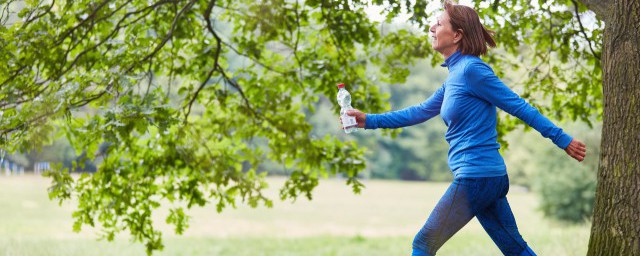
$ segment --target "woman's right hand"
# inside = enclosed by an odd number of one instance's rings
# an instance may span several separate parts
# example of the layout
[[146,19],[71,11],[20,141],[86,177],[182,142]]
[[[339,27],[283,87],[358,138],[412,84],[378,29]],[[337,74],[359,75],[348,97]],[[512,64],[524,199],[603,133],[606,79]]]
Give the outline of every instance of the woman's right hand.
[[576,139],[573,139],[570,143],[565,150],[566,153],[578,161],[581,162],[583,161],[586,155],[586,145],[582,142]]
[[365,128],[366,118],[366,114],[357,109],[347,110],[347,115],[352,116],[354,116],[356,119],[358,129],[359,128]]

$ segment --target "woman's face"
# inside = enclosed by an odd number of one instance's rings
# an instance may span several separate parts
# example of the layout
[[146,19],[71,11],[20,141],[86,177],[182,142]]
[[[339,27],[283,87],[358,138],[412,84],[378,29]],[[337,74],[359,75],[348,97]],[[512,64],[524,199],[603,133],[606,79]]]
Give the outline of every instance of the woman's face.
[[433,39],[432,43],[432,47],[437,51],[447,57],[454,53],[458,47],[457,43],[459,42],[461,36],[459,32],[454,32],[452,26],[450,22],[449,16],[446,11],[437,17],[437,21],[430,28],[431,35]]

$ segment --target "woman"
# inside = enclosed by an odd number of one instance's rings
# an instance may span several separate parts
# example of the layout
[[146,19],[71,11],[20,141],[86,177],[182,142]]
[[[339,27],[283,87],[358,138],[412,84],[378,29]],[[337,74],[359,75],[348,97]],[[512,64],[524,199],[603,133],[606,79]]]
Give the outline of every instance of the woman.
[[448,156],[448,162],[454,176],[454,180],[434,209],[423,227],[414,238],[412,256],[434,255],[443,244],[475,216],[504,255],[535,255],[520,235],[513,215],[506,197],[509,187],[509,183],[505,164],[498,150],[496,123],[496,107],[521,119],[578,161],[582,161],[586,154],[586,148],[584,144],[565,133],[501,82],[489,66],[477,56],[487,53],[487,46],[496,47],[490,32],[480,22],[478,15],[472,8],[445,1],[445,10],[430,29],[433,39],[433,48],[447,59],[442,66],[448,68],[449,76],[443,85],[425,101],[420,104],[397,111],[380,114],[365,114],[357,110],[352,110],[348,114],[356,117],[359,127],[367,129],[404,127],[420,123],[440,114],[448,127],[445,138],[450,145]]

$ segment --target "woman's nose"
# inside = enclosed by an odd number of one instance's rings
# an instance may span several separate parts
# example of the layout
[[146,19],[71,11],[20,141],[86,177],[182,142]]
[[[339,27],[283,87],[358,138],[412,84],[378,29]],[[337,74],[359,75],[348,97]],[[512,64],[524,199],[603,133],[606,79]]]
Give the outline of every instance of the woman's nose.
[[430,32],[435,33],[435,24],[433,25],[431,25],[429,29]]

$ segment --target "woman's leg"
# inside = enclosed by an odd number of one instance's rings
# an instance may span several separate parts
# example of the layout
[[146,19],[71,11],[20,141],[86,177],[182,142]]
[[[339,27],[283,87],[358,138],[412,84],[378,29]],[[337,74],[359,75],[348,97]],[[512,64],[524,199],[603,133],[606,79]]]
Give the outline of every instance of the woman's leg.
[[423,227],[414,238],[413,245],[413,251],[412,256],[433,256],[441,246],[459,230],[469,222],[473,217],[470,201],[472,194],[470,190],[473,187],[466,181],[454,180],[440,200],[430,215]]
[[487,207],[477,212],[476,216],[483,227],[504,255],[512,256],[511,255],[517,256],[522,255],[533,256],[537,255],[528,246],[520,234],[517,227],[514,216],[512,212],[506,197],[508,190],[508,178],[500,184],[494,184],[498,187],[502,187],[503,191],[498,199]]

